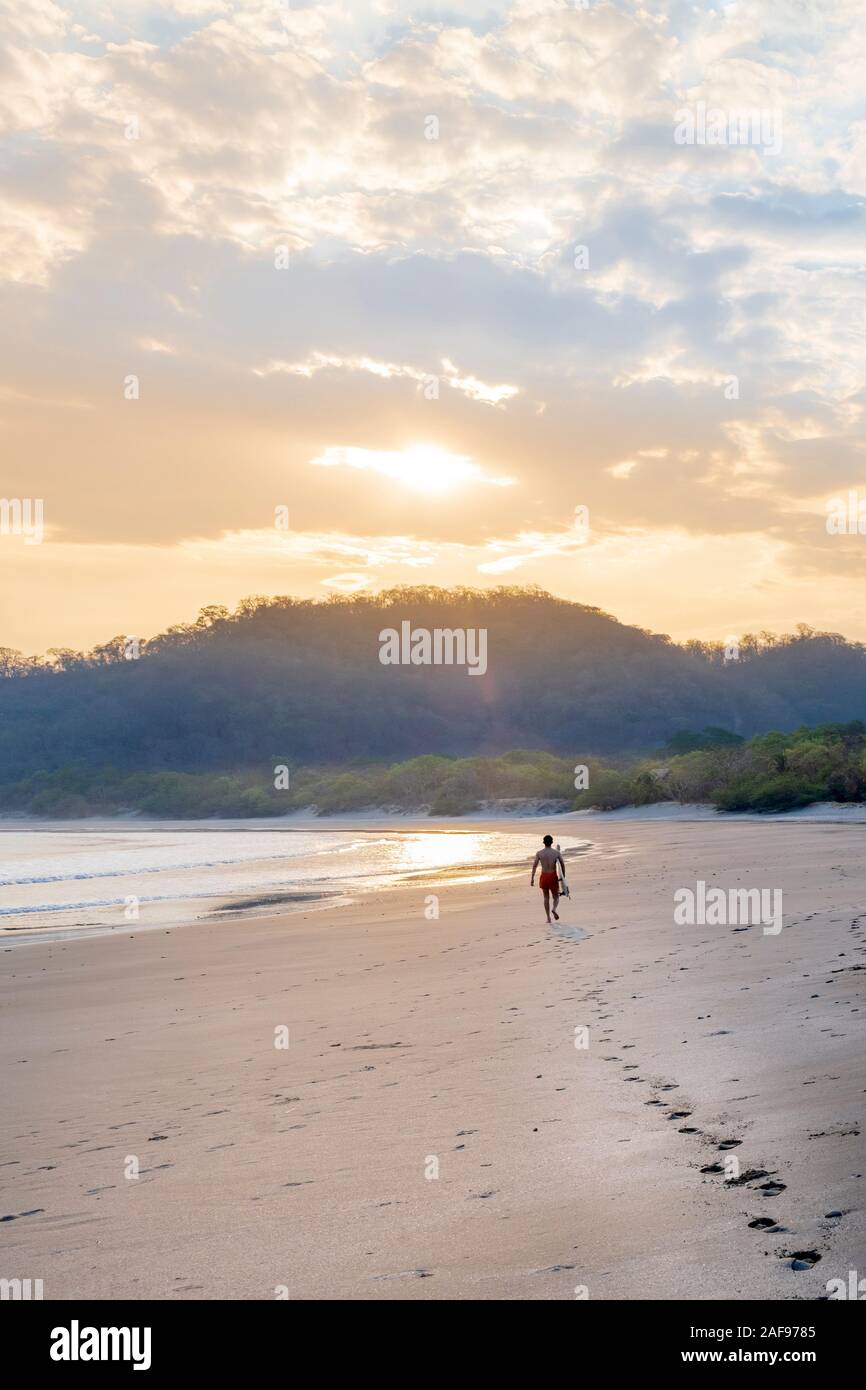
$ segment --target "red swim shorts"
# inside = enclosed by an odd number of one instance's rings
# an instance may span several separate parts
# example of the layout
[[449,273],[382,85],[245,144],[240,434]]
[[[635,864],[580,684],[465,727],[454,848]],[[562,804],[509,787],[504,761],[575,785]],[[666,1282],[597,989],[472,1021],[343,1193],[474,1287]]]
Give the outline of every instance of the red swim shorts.
[[559,881],[557,871],[546,871],[541,873],[539,881],[540,890],[554,892],[558,894],[559,890]]

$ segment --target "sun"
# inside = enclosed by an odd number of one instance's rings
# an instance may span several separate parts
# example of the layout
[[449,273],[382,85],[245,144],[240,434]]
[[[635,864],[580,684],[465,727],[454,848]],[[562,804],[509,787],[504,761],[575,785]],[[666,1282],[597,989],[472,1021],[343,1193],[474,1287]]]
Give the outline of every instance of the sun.
[[429,495],[445,495],[469,483],[479,483],[498,486],[510,486],[514,479],[490,476],[468,456],[457,454],[431,443],[418,443],[396,451],[384,451],[342,446],[331,446],[311,462],[318,466],[346,466],[375,473],[393,479],[411,490]]
[[441,494],[450,493],[463,484],[480,480],[483,476],[482,469],[468,457],[451,453],[437,446],[426,444],[416,444],[398,453],[385,456],[392,461],[393,476],[413,490],[430,494]]

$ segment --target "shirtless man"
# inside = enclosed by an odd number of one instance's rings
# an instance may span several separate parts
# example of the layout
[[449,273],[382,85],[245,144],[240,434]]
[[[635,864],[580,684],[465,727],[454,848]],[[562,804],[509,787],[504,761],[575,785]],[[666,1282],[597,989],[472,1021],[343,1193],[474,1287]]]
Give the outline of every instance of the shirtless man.
[[557,866],[561,866],[563,877],[565,877],[565,866],[560,852],[553,849],[553,837],[547,834],[543,840],[544,847],[536,853],[531,876],[531,886],[534,886],[536,870],[540,867],[541,871],[539,882],[542,891],[547,922],[551,921],[550,895],[552,895],[552,914],[554,919],[558,921],[559,917],[556,910],[559,899],[559,879]]

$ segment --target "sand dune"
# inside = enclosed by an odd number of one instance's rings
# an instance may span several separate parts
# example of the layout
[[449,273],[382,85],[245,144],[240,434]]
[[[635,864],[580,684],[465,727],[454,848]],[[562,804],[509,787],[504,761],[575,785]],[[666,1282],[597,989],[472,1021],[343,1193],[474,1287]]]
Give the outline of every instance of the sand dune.
[[[591,826],[601,853],[575,861],[562,925],[585,931],[584,940],[548,929],[528,879],[441,887],[438,921],[424,916],[430,888],[398,890],[340,909],[14,948],[0,955],[5,1095],[2,1124],[3,1277],[43,1278],[45,1298],[172,1298],[503,1299],[623,1299],[820,1298],[829,1279],[866,1271],[863,1035],[866,903],[862,832],[857,827],[748,822],[665,824],[616,822]],[[784,930],[673,923],[673,892],[700,879],[720,886],[782,888]],[[733,1177],[717,1169],[731,1156],[739,1161]],[[589,1047],[574,1046],[581,1027],[589,1027]]]

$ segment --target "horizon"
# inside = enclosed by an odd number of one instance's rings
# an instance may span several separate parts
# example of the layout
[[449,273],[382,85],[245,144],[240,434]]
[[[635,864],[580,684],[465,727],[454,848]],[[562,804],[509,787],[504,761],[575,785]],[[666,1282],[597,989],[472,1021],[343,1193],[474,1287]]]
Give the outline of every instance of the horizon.
[[[217,604],[205,605],[189,618],[176,618],[164,627],[149,634],[105,634],[96,642],[84,647],[49,648],[41,652],[22,652],[0,641],[0,653],[13,652],[29,660],[43,662],[54,653],[70,652],[84,657],[117,640],[141,643],[144,655],[147,644],[172,633],[176,629],[193,629],[201,618],[236,620],[251,615],[250,604],[278,605],[288,599],[293,605],[308,604],[327,609],[360,601],[372,607],[396,594],[405,594],[410,606],[416,593],[418,602],[447,604],[465,596],[471,601],[511,590],[516,601],[525,595],[591,611],[619,626],[645,633],[651,637],[667,638],[675,646],[684,647],[691,641],[708,642],[694,634],[676,637],[661,628],[629,622],[602,608],[531,585],[500,586],[472,589],[468,586],[418,585],[395,586],[374,591],[357,591],[349,593],[316,594],[309,596],[290,594],[251,594],[242,596],[233,609]],[[743,632],[735,640],[772,638],[780,642],[801,637],[840,637],[850,646],[862,644],[862,639],[827,628],[820,628],[798,621],[786,629]],[[727,639],[709,639],[723,649]],[[407,617],[403,626],[412,619]]]
[[[719,640],[804,623],[866,639],[860,492],[866,500],[861,336],[864,151],[854,5],[804,15],[791,4],[699,10],[668,1],[651,13],[612,1],[466,0],[459,8],[408,15],[388,0],[341,6],[209,0],[54,6],[25,0],[11,8],[2,307],[7,327],[1,412],[6,457],[0,502],[40,507],[39,538],[5,515],[0,530],[0,632],[4,644],[31,655],[58,646],[84,650],[114,634],[154,633],[211,603],[233,607],[246,594],[374,592],[427,573],[442,585],[529,582],[678,639]],[[832,531],[828,508],[851,504],[853,521]]]

